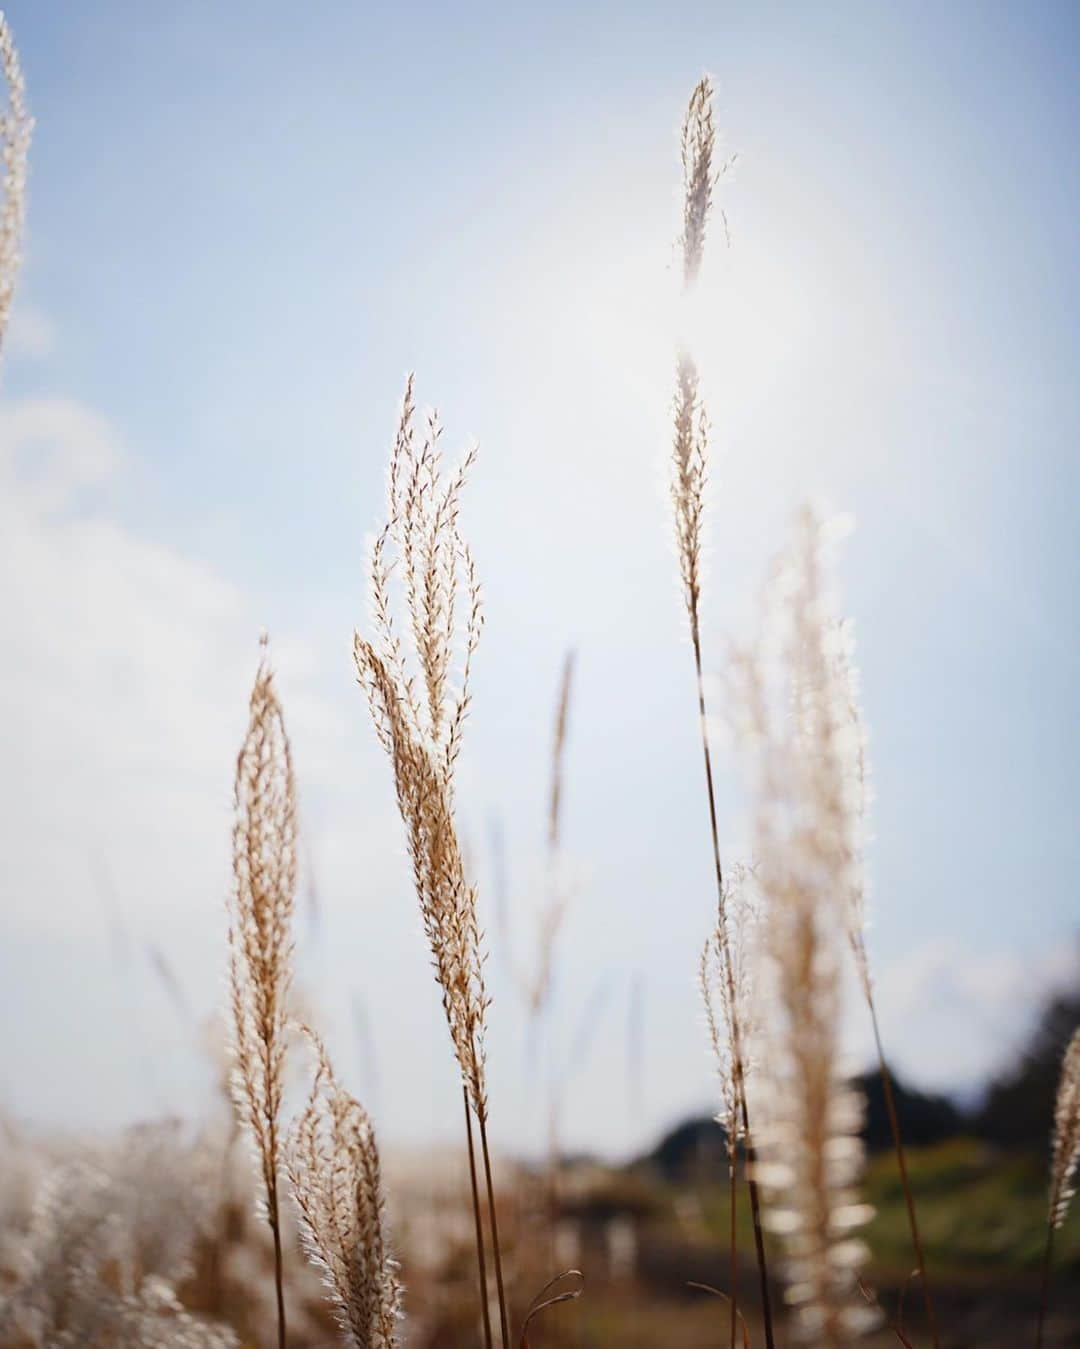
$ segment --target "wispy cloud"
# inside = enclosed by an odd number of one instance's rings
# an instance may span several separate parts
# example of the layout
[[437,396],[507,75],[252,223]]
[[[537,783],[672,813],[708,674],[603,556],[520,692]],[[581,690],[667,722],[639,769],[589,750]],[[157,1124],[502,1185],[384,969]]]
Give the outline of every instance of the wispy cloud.
[[899,961],[885,965],[879,983],[879,1002],[889,1044],[902,1075],[925,1087],[965,1093],[983,1085],[989,1076],[1008,1065],[1023,1046],[1044,1003],[1054,993],[1080,984],[1080,944],[1056,943],[1029,953],[1002,948],[976,954],[955,938],[943,938],[926,941]]
[[3,706],[5,772],[0,793],[11,836],[0,865],[9,921],[64,928],[99,921],[87,859],[106,856],[120,894],[138,895],[155,907],[214,903],[220,890],[215,873],[218,857],[200,844],[205,834],[214,839],[216,819],[224,803],[228,745],[244,700],[238,696],[253,658],[254,638],[239,591],[199,561],[137,537],[115,520],[82,505],[83,489],[105,482],[122,464],[115,433],[99,415],[72,400],[47,398],[13,403],[0,416],[0,566],[8,580],[0,600],[0,702]]
[[27,360],[43,360],[52,354],[55,348],[55,330],[53,322],[45,311],[28,302],[17,300],[6,339],[6,353],[8,357]]

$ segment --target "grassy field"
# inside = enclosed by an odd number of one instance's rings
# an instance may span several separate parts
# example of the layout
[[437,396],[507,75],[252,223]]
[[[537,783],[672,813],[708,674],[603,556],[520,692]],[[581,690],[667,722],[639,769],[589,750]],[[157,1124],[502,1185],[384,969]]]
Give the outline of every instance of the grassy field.
[[[667,1184],[641,1166],[627,1171],[595,1172],[565,1207],[590,1235],[582,1243],[583,1266],[588,1268],[587,1293],[573,1310],[555,1312],[538,1344],[655,1344],[662,1324],[670,1345],[720,1344],[718,1325],[726,1322],[726,1311],[716,1299],[687,1287],[691,1281],[727,1288],[728,1189],[725,1179],[702,1176],[691,1183]],[[910,1149],[911,1172],[945,1344],[1003,1346],[1029,1342],[1033,1333],[1045,1230],[1045,1161],[1033,1155],[1004,1152],[973,1139],[959,1138],[930,1147]],[[893,1317],[903,1301],[903,1325],[919,1344],[921,1332],[920,1303],[909,1277],[913,1263],[903,1195],[891,1155],[879,1154],[868,1163],[865,1192],[876,1213],[864,1232],[873,1254],[864,1278]],[[1054,1322],[1048,1327],[1047,1343],[1062,1346],[1080,1343],[1080,1301],[1075,1292],[1080,1269],[1080,1222],[1070,1222],[1059,1233]],[[750,1216],[739,1191],[740,1290],[755,1343],[760,1333],[754,1309],[756,1289]],[[612,1258],[610,1238],[620,1221],[632,1223],[637,1234],[633,1271]],[[898,1343],[891,1331],[878,1337],[882,1343]],[[560,1338],[554,1322],[561,1317],[566,1338]],[[769,1243],[778,1264],[782,1253]]]

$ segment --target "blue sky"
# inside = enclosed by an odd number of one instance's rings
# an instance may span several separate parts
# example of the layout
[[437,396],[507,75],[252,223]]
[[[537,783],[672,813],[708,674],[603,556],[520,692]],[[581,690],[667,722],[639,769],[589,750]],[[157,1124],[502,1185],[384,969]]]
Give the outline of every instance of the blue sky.
[[[625,1151],[710,1095],[691,970],[710,910],[708,847],[692,696],[663,491],[672,359],[678,117],[702,70],[716,78],[718,119],[739,166],[723,190],[733,247],[710,250],[696,322],[717,463],[706,631],[706,664],[719,676],[728,640],[751,624],[761,578],[798,500],[819,495],[857,520],[839,570],[845,606],[856,620],[876,786],[872,947],[889,1038],[903,1073],[964,1092],[1014,1048],[1047,985],[1075,975],[1078,552],[1080,279],[1076,250],[1079,19],[1073,6],[976,4],[388,6],[77,4],[10,4],[36,120],[25,265],[0,396],[4,528],[0,687],[10,844],[0,864],[0,1013],[21,1031],[0,1064],[0,1093],[16,1114],[63,1120],[76,1093],[93,1124],[190,1106],[208,1073],[190,1022],[169,1004],[145,957],[148,943],[167,949],[198,1018],[219,1000],[231,768],[262,627],[270,629],[294,733],[321,924],[302,933],[303,975],[348,1068],[396,1140],[454,1135],[452,1074],[393,813],[390,781],[351,679],[347,643],[364,610],[363,542],[382,512],[382,474],[405,371],[443,412],[449,446],[482,445],[464,513],[488,595],[461,805],[488,906],[492,820],[505,831],[518,935],[537,896],[551,715],[563,649],[579,651],[567,786],[567,844],[578,880],[561,959],[549,1052],[562,1059],[586,1004],[601,1008],[587,1053],[566,1093],[569,1139]],[[537,1132],[538,1089],[522,1084],[522,1022],[494,932],[493,1113],[505,1138]],[[721,830],[729,855],[747,838],[737,760],[720,736]],[[630,987],[644,988],[644,1087],[627,1089]],[[352,1031],[357,994],[373,1031],[378,1077]]]

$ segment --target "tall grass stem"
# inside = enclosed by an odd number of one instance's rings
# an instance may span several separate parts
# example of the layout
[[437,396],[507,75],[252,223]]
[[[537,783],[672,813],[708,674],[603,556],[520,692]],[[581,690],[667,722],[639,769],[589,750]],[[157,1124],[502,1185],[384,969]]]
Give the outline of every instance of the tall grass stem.
[[463,1084],[463,1098],[467,1135],[471,1190],[474,1219],[485,1349],[493,1349],[493,1343],[490,1316],[486,1259],[481,1213],[471,1112],[467,1085]]
[[495,1194],[494,1189],[485,1115],[478,1116],[492,1239],[493,1257],[500,1314],[501,1332],[504,1349],[511,1349],[510,1325],[504,1283]]
[[[733,1026],[734,1052],[734,1072],[746,1142],[747,1180],[754,1231],[766,1349],[775,1349],[767,1259],[761,1217],[760,1198],[755,1173],[756,1154],[750,1127],[744,1068],[737,1020]],[[712,845],[719,907],[722,918],[725,908],[722,868],[719,845],[714,783],[709,742],[699,628],[696,609],[694,605],[691,609],[691,632],[696,676],[700,729],[706,780]],[[729,945],[723,941],[721,948],[725,978],[728,983],[732,1006],[735,1006],[735,983]]]
[[738,1275],[736,1215],[737,1205],[737,1178],[736,1158],[733,1142],[729,1168],[730,1204],[730,1271],[731,1293],[731,1349],[736,1349],[737,1319],[737,1283]]
[[884,1055],[876,1009],[872,994],[868,991],[867,996],[881,1077],[897,1163],[903,1188],[908,1219],[931,1337],[935,1349],[940,1349],[939,1333],[930,1285],[928,1279],[924,1253],[906,1161],[906,1155],[899,1123],[890,1073]]
[[278,1349],[286,1349],[286,1316],[284,1299],[282,1246],[278,1192],[278,1187],[275,1179],[272,1195],[270,1224],[273,1236],[275,1287],[278,1336]]

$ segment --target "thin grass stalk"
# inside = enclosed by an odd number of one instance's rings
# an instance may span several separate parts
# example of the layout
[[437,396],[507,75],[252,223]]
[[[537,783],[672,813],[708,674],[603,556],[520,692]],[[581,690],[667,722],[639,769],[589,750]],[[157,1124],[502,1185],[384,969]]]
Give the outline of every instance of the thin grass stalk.
[[487,1134],[486,1112],[478,1115],[490,1223],[492,1238],[492,1247],[500,1315],[502,1342],[505,1349],[511,1349],[511,1342],[508,1307],[505,1292],[495,1195]]
[[[756,1152],[750,1127],[740,1029],[737,1016],[732,1023],[733,1071],[745,1138],[746,1173],[753,1225],[763,1321],[767,1349],[775,1349],[771,1300],[759,1190],[755,1175]],[[695,602],[690,608],[691,632],[696,674],[701,738],[702,743],[721,930],[725,928],[726,899],[724,894],[710,745],[708,733],[697,607]],[[736,1001],[734,972],[729,944],[725,938],[720,943],[723,972],[733,1008]]]
[[906,1155],[896,1108],[891,1077],[884,1055],[875,1004],[871,993],[868,988],[867,996],[881,1077],[897,1163],[904,1193],[908,1219],[931,1337],[935,1349],[940,1349],[939,1333],[917,1218],[915,1205],[906,1162]]
[[278,1185],[275,1177],[271,1198],[271,1211],[270,1224],[273,1236],[274,1254],[275,1288],[279,1349],[286,1349],[286,1317],[283,1284],[283,1260],[278,1191]]
[[731,1349],[736,1349],[737,1321],[737,1289],[738,1271],[737,1248],[737,1185],[735,1148],[733,1143],[730,1148],[729,1166],[730,1238],[731,1335]]
[[742,1119],[746,1138],[745,1147],[747,1182],[751,1206],[760,1289],[762,1311],[767,1349],[774,1349],[774,1343],[771,1301],[767,1259],[765,1249],[759,1190],[755,1174],[757,1155],[750,1130],[744,1083],[740,1086]]
[[[680,577],[692,641],[720,923],[720,951],[724,976],[731,1002],[735,1007],[735,976],[726,932],[725,900],[702,665],[699,604],[702,584],[702,538],[707,472],[708,422],[698,388],[698,371],[690,352],[681,349],[677,358],[671,474],[671,491]],[[713,87],[707,75],[694,87],[684,119],[681,140],[683,179],[683,229],[678,242],[682,253],[684,294],[691,294],[700,272],[714,186],[732,161],[717,169],[714,162],[716,136],[712,108]],[[738,1016],[732,1016],[732,1070],[746,1141],[747,1171],[767,1349],[775,1349],[768,1272],[754,1162],[755,1156],[746,1096],[745,1067]]]
[[[714,1118],[724,1127],[729,1174],[730,1259],[732,1331],[734,1337],[739,1314],[738,1301],[737,1167],[739,1142],[744,1135],[741,1110],[742,1096],[734,1064],[742,1051],[736,1052],[736,1027],[740,1044],[750,1032],[752,1017],[747,962],[748,927],[754,918],[742,892],[749,873],[746,867],[737,863],[732,878],[724,882],[724,906],[719,910],[716,927],[707,939],[700,958],[699,979],[707,1030],[718,1074],[722,1110]],[[727,980],[723,950],[730,958],[732,981]],[[719,1008],[713,992],[719,993]]]
[[870,1015],[896,1160],[903,1190],[909,1226],[929,1329],[934,1349],[940,1349],[939,1333],[903,1142],[890,1074],[884,1053],[873,990],[865,933],[865,884],[862,849],[867,811],[869,770],[866,749],[866,733],[859,699],[858,674],[853,658],[854,644],[850,624],[841,622],[835,631],[840,647],[833,659],[833,670],[840,713],[853,742],[848,758],[848,772],[852,793],[848,827],[850,862],[852,875],[847,891],[845,915],[849,944],[855,961],[856,971]]
[[489,1302],[486,1260],[475,1152],[471,1113],[467,1086],[463,1085],[463,1099],[467,1136],[471,1191],[474,1219],[485,1349],[493,1349]]

